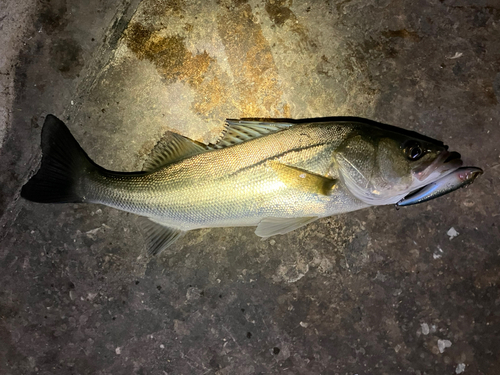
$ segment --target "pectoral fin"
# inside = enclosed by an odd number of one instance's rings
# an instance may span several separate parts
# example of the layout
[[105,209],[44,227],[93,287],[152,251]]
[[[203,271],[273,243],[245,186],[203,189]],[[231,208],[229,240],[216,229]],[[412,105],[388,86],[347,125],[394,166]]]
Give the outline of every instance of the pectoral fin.
[[312,173],[302,169],[286,165],[276,161],[268,161],[268,165],[275,171],[281,181],[290,187],[308,192],[324,195],[329,195],[336,183],[336,180]]
[[154,256],[160,253],[164,250],[171,245],[185,233],[184,231],[166,226],[149,218],[140,218],[139,222],[144,233],[146,238],[148,254]]
[[312,222],[318,219],[318,217],[309,217],[287,218],[277,218],[269,217],[263,219],[259,224],[256,229],[255,234],[261,237],[268,237],[279,234],[285,234],[289,232],[299,228]]

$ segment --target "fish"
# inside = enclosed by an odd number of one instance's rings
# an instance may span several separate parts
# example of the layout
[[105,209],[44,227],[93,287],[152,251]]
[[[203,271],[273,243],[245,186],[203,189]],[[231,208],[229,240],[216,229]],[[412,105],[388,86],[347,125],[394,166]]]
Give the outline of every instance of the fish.
[[374,206],[396,204],[409,194],[448,175],[462,166],[461,154],[451,151],[441,142],[407,130],[358,118],[331,118],[323,120],[277,121],[264,122],[240,120],[226,120],[223,133],[217,142],[207,145],[170,132],[168,142],[159,142],[144,165],[143,170],[135,172],[110,171],[94,163],[84,151],[63,122],[53,115],[47,115],[41,133],[42,158],[39,169],[21,189],[21,196],[30,201],[42,203],[90,203],[104,205],[139,215],[149,254],[157,255],[189,231],[204,228],[254,226],[256,235],[264,238],[287,233],[321,218]]
[[398,206],[407,206],[426,202],[467,186],[471,184],[478,177],[483,173],[483,169],[476,167],[463,167],[457,169],[449,174],[431,183],[416,191],[411,193],[396,204]]

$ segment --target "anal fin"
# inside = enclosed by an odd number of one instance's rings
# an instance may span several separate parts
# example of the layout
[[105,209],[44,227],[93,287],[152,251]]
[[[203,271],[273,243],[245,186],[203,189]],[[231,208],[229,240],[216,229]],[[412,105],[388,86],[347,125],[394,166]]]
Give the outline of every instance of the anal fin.
[[169,227],[162,224],[151,218],[147,218],[141,217],[139,222],[146,238],[147,248],[148,254],[151,256],[156,256],[172,244],[186,232],[178,229]]
[[308,224],[318,219],[318,217],[308,217],[286,218],[281,218],[269,217],[263,219],[256,228],[255,233],[257,236],[264,237],[268,237],[279,234],[285,234]]

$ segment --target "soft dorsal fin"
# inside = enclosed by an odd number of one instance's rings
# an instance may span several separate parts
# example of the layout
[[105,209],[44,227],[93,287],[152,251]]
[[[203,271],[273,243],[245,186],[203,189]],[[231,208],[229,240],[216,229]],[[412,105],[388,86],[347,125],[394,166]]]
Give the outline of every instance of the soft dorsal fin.
[[140,217],[139,223],[146,238],[148,255],[154,256],[160,253],[171,245],[185,233],[185,231],[163,225],[162,223],[151,218]]
[[170,132],[169,135],[168,140],[161,139],[151,152],[148,158],[144,163],[143,170],[149,172],[156,170],[168,164],[170,164],[185,158],[207,151],[207,147],[175,133]]
[[226,120],[226,126],[220,139],[214,144],[207,146],[211,149],[219,149],[248,141],[271,133],[280,131],[291,127],[294,125],[290,123],[270,122],[246,121],[241,120],[241,121]]
[[325,195],[329,195],[335,186],[337,181],[299,168],[286,165],[277,161],[270,160],[267,163],[275,172],[280,180],[289,187],[315,194]]
[[262,220],[257,227],[255,231],[255,235],[262,237],[268,237],[279,234],[285,234],[289,232],[299,228],[312,222],[318,219],[318,217],[305,217],[287,218],[283,218],[267,217]]

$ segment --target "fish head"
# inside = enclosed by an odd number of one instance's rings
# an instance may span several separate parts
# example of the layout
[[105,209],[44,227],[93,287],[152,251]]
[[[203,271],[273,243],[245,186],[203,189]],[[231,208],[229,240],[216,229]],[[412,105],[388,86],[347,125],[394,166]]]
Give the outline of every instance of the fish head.
[[452,172],[461,166],[460,154],[448,151],[448,147],[441,142],[410,132],[387,131],[375,128],[368,130],[357,130],[343,142],[337,150],[334,157],[340,178],[352,194],[363,202],[372,205],[383,205],[396,203],[411,192],[436,180]]

